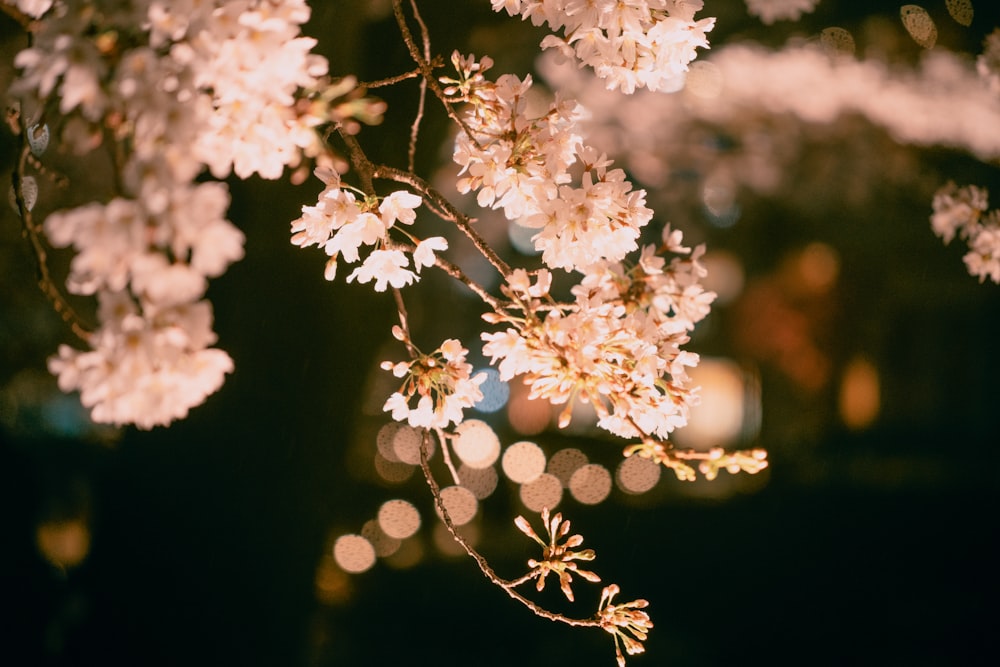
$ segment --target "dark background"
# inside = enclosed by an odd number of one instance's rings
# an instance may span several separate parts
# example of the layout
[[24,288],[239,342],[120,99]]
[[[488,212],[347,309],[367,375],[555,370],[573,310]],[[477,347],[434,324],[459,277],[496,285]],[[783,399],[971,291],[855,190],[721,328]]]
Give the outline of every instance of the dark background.
[[[471,560],[432,554],[408,570],[379,564],[365,574],[344,578],[338,596],[322,604],[314,581],[331,534],[355,532],[385,499],[401,494],[431,517],[429,494],[416,478],[396,488],[357,477],[350,453],[362,426],[361,403],[394,314],[389,298],[358,286],[323,281],[321,258],[288,243],[288,224],[318,188],[255,180],[232,183],[232,218],[247,234],[246,256],[210,287],[220,345],[237,365],[221,391],[168,430],[113,432],[88,428],[44,373],[44,358],[70,337],[34,285],[32,257],[9,210],[1,217],[0,346],[5,415],[0,436],[0,654],[1,665],[486,665],[614,665],[610,637],[598,631],[569,629],[532,616],[481,577]],[[797,304],[815,324],[816,343],[838,368],[859,348],[875,362],[883,384],[880,417],[864,431],[849,431],[837,421],[834,387],[810,394],[740,343],[740,331],[753,323],[753,308],[717,308],[692,346],[703,353],[735,356],[759,369],[764,417],[756,443],[770,450],[771,467],[760,479],[723,498],[706,497],[666,478],[648,503],[617,496],[595,508],[567,501],[564,510],[598,555],[599,571],[630,595],[648,598],[655,627],[636,665],[957,665],[992,664],[996,650],[997,537],[1000,287],[967,276],[957,244],[944,249],[926,222],[933,189],[948,178],[1000,188],[996,167],[950,151],[903,148],[855,118],[809,140],[782,196],[742,195],[743,216],[732,228],[713,229],[691,211],[673,211],[714,247],[730,249],[744,260],[750,285],[774,282],[786,256],[817,239],[838,250],[842,268],[836,289],[819,304]],[[354,72],[369,80],[410,68],[391,20],[364,18],[363,3],[335,2],[316,9],[310,28],[337,72]],[[539,36],[530,27],[469,3],[423,3],[438,53],[458,46],[494,52],[498,72],[526,70]],[[745,16],[737,3],[722,4],[712,44],[765,35],[774,43],[833,24],[860,30],[869,13],[894,18],[892,3],[824,3],[804,23],[765,29]],[[521,508],[501,492],[484,506],[481,547],[502,574],[519,575],[531,553],[510,522]],[[42,521],[83,517],[92,537],[83,563],[63,570],[44,559],[34,537]],[[362,140],[376,159],[397,159],[405,140],[413,89],[379,91],[391,104],[385,126],[363,130]],[[871,181],[865,197],[843,204],[837,179],[819,182],[817,165],[846,179],[873,152],[908,170]],[[974,52],[992,25],[983,1],[970,31],[947,26],[943,9],[929,6],[950,45]],[[424,136],[423,169],[435,165],[444,125],[431,118]],[[414,309],[428,322],[459,298],[442,291]],[[10,136],[0,146],[5,172],[12,166]],[[549,433],[553,446],[574,446],[572,439]],[[869,153],[841,140],[857,135]],[[559,608],[558,595],[541,597]]]

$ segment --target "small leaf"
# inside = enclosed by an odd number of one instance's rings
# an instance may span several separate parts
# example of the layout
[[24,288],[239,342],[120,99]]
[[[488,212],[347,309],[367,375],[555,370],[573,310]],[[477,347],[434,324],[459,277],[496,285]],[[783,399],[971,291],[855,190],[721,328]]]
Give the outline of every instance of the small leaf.
[[[21,193],[25,207],[28,211],[32,210],[37,200],[38,192],[38,187],[35,178],[31,176],[24,176],[21,181]],[[17,203],[16,193],[12,184],[8,194],[8,200],[14,211],[20,214]]]
[[27,138],[31,152],[36,156],[42,155],[45,151],[49,143],[50,137],[49,129],[47,124],[36,124],[27,128]]
[[972,0],[946,0],[946,6],[949,13],[954,20],[961,25],[968,27],[972,23],[974,11]]
[[822,45],[829,55],[853,55],[856,48],[854,39],[850,32],[843,28],[837,27],[829,27],[822,31],[820,37]]
[[904,5],[900,10],[902,23],[907,31],[917,44],[926,49],[930,49],[935,45],[937,37],[937,30],[934,21],[925,9],[916,5]]

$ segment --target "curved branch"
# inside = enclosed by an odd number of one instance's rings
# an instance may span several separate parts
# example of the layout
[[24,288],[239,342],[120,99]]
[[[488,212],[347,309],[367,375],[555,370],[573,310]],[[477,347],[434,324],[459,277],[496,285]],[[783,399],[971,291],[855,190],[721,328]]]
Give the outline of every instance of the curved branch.
[[505,279],[512,273],[508,264],[501,259],[493,249],[472,227],[472,219],[459,211],[451,202],[419,176],[385,165],[374,165],[369,162],[373,170],[372,176],[405,184],[411,186],[427,199],[435,208],[444,213],[442,217],[445,221],[453,222],[473,243],[476,248],[498,271]]
[[43,294],[47,297],[55,311],[70,328],[73,334],[82,341],[89,344],[92,333],[83,323],[78,315],[58,288],[52,278],[48,268],[47,251],[41,238],[40,226],[36,224],[24,198],[23,187],[26,165],[30,157],[30,147],[26,139],[27,127],[21,119],[17,139],[19,158],[11,177],[15,202],[22,224],[22,235],[30,242],[37,264],[37,283]]
[[492,583],[502,589],[513,599],[521,603],[536,615],[549,620],[577,627],[592,627],[603,628],[600,618],[576,619],[545,609],[516,591],[515,587],[534,577],[530,574],[514,580],[506,580],[499,577],[486,560],[458,531],[444,504],[439,487],[430,469],[428,458],[429,445],[431,436],[430,431],[424,430],[420,451],[420,466],[434,498],[436,506],[450,534],[469,556],[473,558],[486,578]]
[[[467,124],[455,111],[452,104],[434,76],[434,68],[429,56],[425,57],[416,43],[406,21],[402,6],[402,0],[393,0],[393,12],[411,57],[418,66],[429,88],[441,102],[448,116],[468,134],[475,141],[474,136]],[[426,26],[417,12],[416,15],[425,45],[429,43],[429,38]]]

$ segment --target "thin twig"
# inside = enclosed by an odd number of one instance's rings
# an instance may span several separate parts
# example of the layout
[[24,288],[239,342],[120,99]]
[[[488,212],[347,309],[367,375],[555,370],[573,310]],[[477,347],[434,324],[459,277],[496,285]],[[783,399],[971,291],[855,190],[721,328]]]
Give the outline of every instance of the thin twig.
[[[484,302],[496,310],[507,307],[507,303],[492,295],[481,286],[466,275],[458,266],[435,254],[435,267],[441,270],[452,278],[462,283],[478,296]],[[400,250],[412,254],[416,249],[415,245],[388,240],[384,243],[386,248]]]
[[419,87],[418,108],[411,128],[409,141],[407,167],[410,172],[415,172],[415,158],[420,125],[424,115],[426,100],[427,84],[425,79],[421,79]]
[[397,309],[397,313],[400,321],[400,326],[404,336],[404,343],[407,349],[409,355],[413,360],[419,356],[419,352],[412,342],[411,336],[408,323],[408,314],[400,289],[394,287],[392,290]]
[[[415,155],[420,125],[425,111],[427,86],[427,78],[422,78],[419,86],[418,109],[411,128],[410,142],[408,150],[408,160],[407,164],[409,172],[415,172]],[[412,11],[419,27],[422,39],[424,60],[430,62],[432,57],[429,32],[422,18],[415,0],[411,0],[410,3]]]
[[[416,43],[406,21],[402,6],[402,0],[393,0],[394,15],[412,59],[418,66],[429,88],[442,103],[448,116],[465,131],[468,136],[478,145],[472,132],[464,120],[455,111],[450,101],[434,76],[433,65],[429,58],[425,58]],[[426,30],[421,21],[422,30]]]
[[89,343],[91,338],[91,331],[83,325],[81,319],[57,287],[49,272],[46,249],[40,235],[40,228],[35,223],[23,195],[23,186],[25,175],[25,167],[31,150],[25,138],[27,129],[22,122],[18,138],[20,153],[18,163],[12,174],[12,183],[16,206],[22,222],[22,235],[29,240],[36,259],[37,269],[37,283],[43,294],[47,297],[55,311],[70,328],[73,334],[84,342]]
[[428,455],[431,435],[429,430],[424,430],[420,451],[420,465],[435,502],[437,508],[447,529],[454,539],[477,564],[484,575],[489,581],[503,590],[513,599],[521,603],[536,615],[552,621],[578,627],[602,627],[600,620],[596,618],[582,619],[575,619],[545,609],[516,591],[514,587],[523,583],[532,577],[528,575],[512,581],[500,578],[485,559],[459,532],[445,506],[437,483],[429,466]]
[[414,174],[385,165],[373,165],[373,178],[381,178],[409,185],[423,195],[436,207],[445,213],[444,220],[455,223],[464,234],[472,241],[476,248],[498,271],[505,279],[512,273],[509,265],[500,258],[493,249],[473,228],[471,219],[459,211],[451,202],[424,180]]
[[367,89],[378,88],[396,84],[409,79],[420,77],[422,73],[419,68],[402,74],[370,82],[359,82],[357,88],[362,88]]
[[457,470],[454,465],[450,452],[450,448],[448,445],[447,440],[442,430],[438,428],[435,431],[441,446],[443,460],[451,475],[455,485],[460,485],[461,481]]
[[13,6],[4,2],[0,2],[0,11],[6,14],[15,21],[27,32],[34,32],[37,28],[37,23],[34,19]]

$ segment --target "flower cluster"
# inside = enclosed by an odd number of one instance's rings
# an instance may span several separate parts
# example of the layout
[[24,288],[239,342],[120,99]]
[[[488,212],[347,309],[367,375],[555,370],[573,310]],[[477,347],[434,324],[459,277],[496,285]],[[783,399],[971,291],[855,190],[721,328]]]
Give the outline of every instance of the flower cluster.
[[610,602],[621,590],[615,583],[604,588],[599,605],[598,618],[603,629],[614,636],[618,667],[624,667],[625,659],[621,650],[623,645],[628,655],[642,654],[645,649],[641,642],[647,640],[648,632],[653,626],[647,612],[641,610],[648,606],[648,601],[641,599],[616,605]]
[[[361,246],[375,246],[361,264],[347,277],[348,283],[356,279],[361,283],[375,281],[374,290],[385,291],[388,287],[399,288],[417,281],[421,268],[435,265],[435,251],[447,250],[447,240],[438,236],[415,242],[415,247],[399,246],[390,241],[389,232],[397,222],[410,226],[416,219],[416,209],[422,201],[420,196],[400,189],[383,198],[356,192],[342,184],[338,173],[330,169],[317,169],[316,174],[326,185],[315,206],[302,206],[303,215],[291,223],[292,243],[301,247],[321,246],[330,258],[326,264],[325,275],[328,281],[335,278],[339,258],[351,263],[359,262]],[[410,249],[416,273],[408,268],[410,261],[403,247]],[[412,240],[412,235],[402,232]]]
[[549,294],[551,277],[547,270],[540,271],[534,285],[525,271],[515,270],[504,289],[513,305],[486,314],[487,321],[508,325],[504,331],[482,334],[485,355],[490,356],[505,380],[520,374],[531,388],[531,397],[567,405],[560,418],[561,427],[569,423],[575,401],[589,402],[599,414],[598,426],[625,438],[654,436],[664,438],[687,421],[688,411],[696,396],[686,369],[697,364],[698,355],[680,349],[688,340],[687,332],[706,315],[714,294],[703,290],[697,281],[706,273],[698,260],[703,248],[692,251],[680,245],[680,234],[666,229],[664,235],[664,249],[679,254],[669,265],[648,246],[635,266],[608,262],[592,265],[584,279],[572,289],[575,300],[572,304],[556,304]]
[[208,301],[154,305],[144,301],[143,309],[127,291],[100,291],[98,295],[101,327],[91,335],[92,349],[84,352],[62,344],[57,355],[49,360],[49,370],[57,375],[60,388],[64,391],[80,390],[82,404],[91,409],[93,421],[118,425],[133,424],[142,429],[168,424],[175,419],[186,417],[190,408],[201,403],[222,385],[225,374],[233,370],[232,360],[224,351],[208,347],[217,339],[212,329],[212,310]]
[[803,13],[811,13],[819,3],[819,0],[746,0],[748,13],[759,18],[763,24],[771,25],[778,20],[789,20],[794,21],[799,19]]
[[5,4],[10,4],[16,6],[18,10],[33,18],[39,18],[45,14],[53,5],[53,0],[4,0]]
[[976,69],[980,77],[987,82],[989,88],[995,95],[1000,95],[1000,28],[996,28],[985,39],[983,43],[983,51],[976,60]]
[[551,571],[558,576],[561,589],[568,600],[573,601],[574,595],[571,586],[573,573],[591,582],[600,582],[600,577],[593,572],[580,569],[575,561],[592,561],[596,554],[590,549],[579,551],[572,550],[583,544],[583,537],[577,533],[567,538],[571,522],[563,520],[560,512],[551,517],[547,506],[541,513],[542,522],[549,537],[547,543],[538,536],[524,517],[519,515],[515,520],[515,525],[526,535],[543,547],[542,560],[529,559],[528,565],[532,570],[532,575],[537,576],[536,590],[543,591],[546,577]]
[[71,293],[98,295],[100,328],[89,337],[90,351],[80,351],[64,345],[49,366],[64,391],[80,390],[83,405],[93,408],[92,419],[118,425],[133,423],[144,429],[180,418],[221,386],[224,373],[232,371],[232,361],[224,351],[205,348],[216,341],[211,329],[211,305],[203,300],[208,278],[221,275],[230,263],[243,257],[243,234],[223,217],[230,198],[226,186],[217,182],[173,187],[162,211],[149,211],[146,201],[118,198],[51,214],[44,222],[44,230],[54,247],[74,247],[67,285]]
[[[102,302],[131,303],[127,319],[115,308],[99,308],[99,329],[88,341],[94,349],[85,353],[64,348],[51,365],[64,389],[80,389],[96,420],[147,427],[181,417],[217,388],[233,364],[222,351],[211,351],[211,363],[204,361],[212,341],[210,305],[202,300],[209,278],[218,276],[243,255],[243,234],[224,218],[230,197],[224,184],[194,182],[206,166],[216,177],[260,175],[270,179],[319,149],[315,126],[327,118],[318,105],[298,105],[296,94],[317,88],[328,67],[324,58],[308,53],[316,41],[298,35],[310,12],[303,0],[261,0],[104,3],[67,0],[56,2],[38,25],[33,44],[14,59],[21,72],[10,92],[34,100],[41,109],[50,96],[58,95],[60,112],[92,126],[89,136],[101,137],[100,125],[111,129],[121,172],[117,196],[106,203],[93,203],[51,215],[43,226],[53,246],[75,249],[67,289],[78,294],[97,294]],[[22,3],[24,11],[44,12],[50,3]],[[175,309],[200,312],[198,317],[173,315]],[[135,400],[118,399],[129,384]],[[122,340],[157,342],[122,345]],[[63,131],[80,126],[67,121]]]
[[[408,422],[411,427],[444,428],[451,423],[458,424],[463,421],[463,409],[472,407],[484,397],[479,387],[486,379],[485,373],[472,374],[473,367],[466,362],[467,349],[463,348],[458,340],[448,339],[436,350],[428,355],[416,352],[410,361],[395,363],[387,361],[382,364],[383,370],[390,370],[398,378],[405,378],[403,386],[388,397],[383,409],[390,412],[395,420]],[[394,337],[404,342],[409,342],[399,326],[393,328]],[[415,396],[417,400],[416,408],[410,405]]]
[[[470,102],[464,118],[465,130],[457,137],[453,159],[463,168],[457,186],[463,194],[476,189],[478,205],[501,209],[508,219],[539,231],[532,240],[549,268],[582,269],[602,260],[617,261],[636,248],[640,229],[652,218],[652,211],[645,206],[645,191],[633,190],[622,169],[610,169],[611,160],[583,143],[578,126],[585,113],[574,101],[555,99],[541,115],[530,114],[528,102],[532,83],[530,76],[522,80],[512,75],[503,75],[494,83],[481,76],[488,63],[454,56],[453,60],[459,67],[459,80],[446,79],[458,100]],[[572,183],[571,166],[583,167],[578,186]]]
[[732,475],[742,472],[757,474],[768,466],[766,449],[757,449],[728,452],[717,446],[706,451],[690,450],[675,450],[660,442],[648,440],[641,443],[627,447],[624,452],[625,457],[634,455],[649,459],[672,470],[680,481],[693,481],[697,479],[697,473],[701,473],[707,481],[714,480],[723,469]]
[[542,48],[554,48],[594,70],[610,90],[620,89],[629,94],[638,88],[646,87],[650,90],[676,90],[682,82],[689,63],[696,58],[696,49],[709,47],[706,35],[714,26],[715,18],[694,19],[694,14],[703,8],[703,0],[639,0],[628,2],[613,0],[491,0],[494,11],[504,10],[511,16],[519,14],[537,26],[546,23],[554,31],[563,30],[563,36],[551,35],[545,37],[541,43]]
[[957,236],[967,241],[970,250],[963,258],[969,272],[982,282],[988,277],[995,283],[1000,284],[1000,209],[988,210],[988,194],[985,189],[974,186],[958,187],[954,182],[950,182],[936,192],[932,203],[933,213],[930,218],[932,229],[947,245]]

